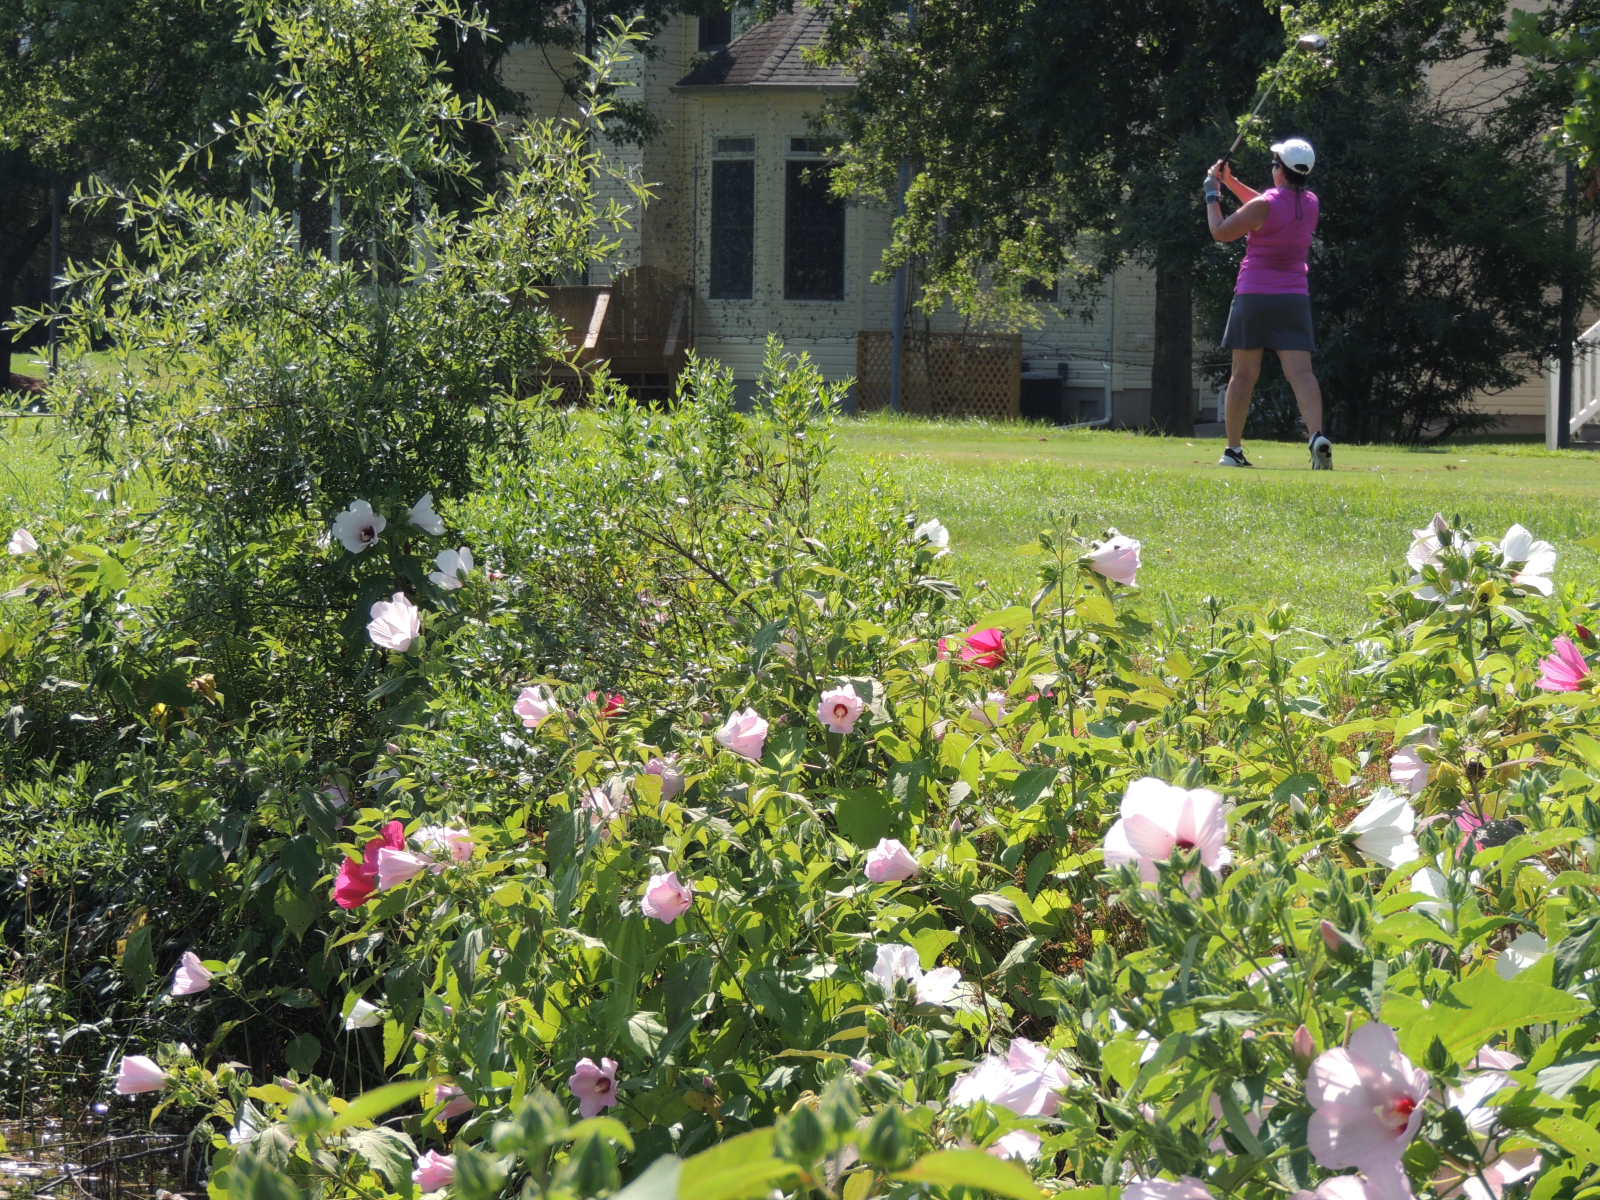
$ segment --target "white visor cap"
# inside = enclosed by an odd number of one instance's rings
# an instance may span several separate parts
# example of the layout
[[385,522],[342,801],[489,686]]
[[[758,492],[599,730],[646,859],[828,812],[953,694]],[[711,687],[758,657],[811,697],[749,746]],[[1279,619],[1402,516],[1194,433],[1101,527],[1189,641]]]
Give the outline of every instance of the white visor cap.
[[1302,138],[1291,138],[1271,146],[1271,151],[1283,165],[1287,169],[1302,177],[1310,174],[1315,164],[1315,151],[1309,142]]

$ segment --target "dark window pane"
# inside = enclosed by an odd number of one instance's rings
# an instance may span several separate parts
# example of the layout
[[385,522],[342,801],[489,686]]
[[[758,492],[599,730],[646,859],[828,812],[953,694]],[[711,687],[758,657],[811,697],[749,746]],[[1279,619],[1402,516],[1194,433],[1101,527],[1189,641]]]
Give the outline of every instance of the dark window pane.
[[709,296],[718,299],[750,299],[753,293],[754,205],[754,164],[750,159],[712,162],[712,181],[709,280]]
[[1028,278],[1021,284],[1021,294],[1024,299],[1039,302],[1054,302],[1056,298],[1056,289],[1054,281],[1048,283],[1032,278]]
[[698,25],[698,49],[704,51],[722,47],[728,44],[732,38],[732,11],[725,11],[715,15],[700,17]]
[[831,193],[829,185],[830,170],[826,163],[814,161],[791,161],[787,164],[785,210],[784,297],[803,300],[841,300],[844,295],[845,204]]

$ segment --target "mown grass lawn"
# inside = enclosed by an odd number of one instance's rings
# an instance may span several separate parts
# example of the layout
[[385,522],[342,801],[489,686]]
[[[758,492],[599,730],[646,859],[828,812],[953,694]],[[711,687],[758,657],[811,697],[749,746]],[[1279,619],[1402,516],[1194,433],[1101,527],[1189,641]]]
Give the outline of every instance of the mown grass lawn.
[[985,579],[998,596],[1015,597],[1032,587],[1037,562],[1016,552],[1059,514],[1078,517],[1080,531],[1097,533],[1109,524],[1145,543],[1141,586],[1153,607],[1168,596],[1182,617],[1197,618],[1208,594],[1230,603],[1291,602],[1309,627],[1331,633],[1348,632],[1363,620],[1365,591],[1387,583],[1391,569],[1402,568],[1412,532],[1437,512],[1461,516],[1479,536],[1497,538],[1519,521],[1560,551],[1557,581],[1600,580],[1600,555],[1576,544],[1600,531],[1600,457],[1585,451],[1554,453],[1529,444],[1466,444],[1436,448],[1338,447],[1335,472],[1310,472],[1304,444],[1251,442],[1252,471],[1217,468],[1220,440],[1167,438],[1115,432],[921,421],[876,416],[847,423],[840,436],[842,469],[879,464],[908,492],[922,516],[937,516],[951,531],[950,573],[970,584]]
[[[865,470],[880,467],[906,492],[920,516],[942,519],[953,535],[947,572],[969,587],[988,588],[997,604],[1028,595],[1034,585],[1037,559],[1017,552],[1064,514],[1090,534],[1112,525],[1145,543],[1141,584],[1149,617],[1158,617],[1167,601],[1183,619],[1199,619],[1207,595],[1229,603],[1294,604],[1304,625],[1328,633],[1348,633],[1363,621],[1366,593],[1401,568],[1412,531],[1438,512],[1463,518],[1480,537],[1498,537],[1516,521],[1558,547],[1558,581],[1600,581],[1600,555],[1578,543],[1600,532],[1600,457],[1584,451],[1552,453],[1531,444],[1467,444],[1425,449],[1339,446],[1333,473],[1312,473],[1301,443],[1250,443],[1254,471],[1217,468],[1218,439],[1175,439],[1116,432],[873,417],[843,422],[831,481],[848,491]],[[0,510],[9,529],[38,515],[88,503],[89,472],[63,472],[63,439],[50,418],[0,420]]]

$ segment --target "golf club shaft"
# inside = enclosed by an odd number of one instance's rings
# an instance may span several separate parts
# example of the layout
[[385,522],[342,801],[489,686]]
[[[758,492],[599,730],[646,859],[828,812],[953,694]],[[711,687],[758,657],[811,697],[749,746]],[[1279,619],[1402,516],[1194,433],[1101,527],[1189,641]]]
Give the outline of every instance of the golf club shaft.
[[[1275,70],[1267,88],[1255,104],[1249,116],[1249,120],[1253,120],[1259,113],[1264,104],[1273,92],[1285,59],[1297,49],[1306,51],[1320,52],[1328,46],[1328,38],[1320,33],[1310,32],[1300,35],[1293,44],[1288,47]],[[1238,131],[1222,161],[1228,162],[1241,143],[1245,129],[1248,125],[1248,121]]]
[[[1276,83],[1275,75],[1250,112],[1249,119],[1253,120],[1259,113],[1265,102],[1271,95]],[[1237,149],[1243,138],[1246,126],[1241,126],[1228,150],[1223,157],[1223,161],[1229,161],[1232,155]]]

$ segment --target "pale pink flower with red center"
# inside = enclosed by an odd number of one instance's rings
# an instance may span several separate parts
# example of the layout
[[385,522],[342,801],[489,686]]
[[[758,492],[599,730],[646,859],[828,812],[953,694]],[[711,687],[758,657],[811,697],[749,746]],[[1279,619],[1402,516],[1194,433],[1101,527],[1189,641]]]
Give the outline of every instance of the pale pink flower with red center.
[[947,1007],[954,1006],[964,999],[968,991],[963,985],[958,970],[949,967],[937,968],[924,972],[917,952],[913,947],[905,945],[879,945],[876,950],[876,960],[866,976],[892,998],[896,993],[897,985],[903,981],[909,985],[913,996],[918,1003]]
[[196,994],[209,988],[213,980],[213,973],[206,968],[198,957],[190,950],[181,955],[180,965],[175,972],[170,992],[171,996],[178,996]]
[[1430,1076],[1400,1052],[1393,1028],[1373,1021],[1354,1031],[1346,1046],[1323,1052],[1312,1064],[1306,1083],[1307,1098],[1314,1108],[1308,1127],[1307,1143],[1318,1163],[1331,1168],[1354,1167],[1370,1174],[1393,1168],[1421,1125]]
[[168,1085],[169,1077],[151,1058],[141,1055],[127,1055],[121,1060],[114,1088],[117,1095],[130,1095],[162,1090]]
[[525,728],[533,729],[538,727],[553,714],[559,711],[555,696],[548,687],[537,685],[522,689],[514,705],[513,711],[522,721]]
[[850,687],[839,687],[823,692],[818,703],[817,716],[828,730],[837,734],[846,735],[852,732],[864,708],[864,702]]
[[[1394,1170],[1378,1173],[1374,1180],[1360,1174],[1337,1176],[1324,1180],[1315,1190],[1303,1190],[1293,1193],[1291,1200],[1415,1200],[1409,1185],[1398,1165]],[[1396,1185],[1400,1191],[1393,1190]]]
[[998,667],[1006,659],[1006,646],[1003,631],[994,627],[979,629],[973,627],[957,638],[941,638],[939,645],[939,656],[944,659],[953,649],[964,664],[985,668]]
[[378,851],[378,885],[380,890],[388,890],[406,882],[433,866],[433,860],[425,855],[407,850],[384,847]]
[[1513,576],[1513,583],[1547,597],[1553,593],[1551,576],[1558,557],[1555,550],[1549,542],[1533,538],[1532,534],[1520,524],[1514,524],[1503,537],[1499,547],[1503,562],[1509,567],[1518,567]]
[[1048,1049],[1024,1038],[1015,1038],[1011,1043],[1006,1056],[990,1055],[955,1080],[949,1094],[949,1102],[958,1107],[984,1101],[1007,1109],[1021,1116],[1053,1116],[1059,1108],[1061,1093],[1071,1085],[1065,1067],[1055,1060]]
[[630,805],[626,798],[620,799],[614,798],[609,788],[595,787],[587,790],[580,799],[580,808],[589,814],[591,828],[598,828],[606,825],[627,811]]
[[454,1155],[442,1155],[435,1151],[430,1150],[416,1160],[416,1167],[412,1174],[413,1181],[421,1192],[425,1193],[437,1191],[449,1186],[454,1182],[456,1165]]
[[1136,1180],[1124,1186],[1122,1193],[1123,1200],[1216,1200],[1215,1194],[1201,1181],[1189,1175],[1174,1181],[1158,1180]]
[[474,565],[474,560],[470,548],[463,546],[456,550],[442,550],[436,555],[435,564],[437,569],[429,574],[429,580],[442,590],[454,590],[463,588],[466,576],[470,575]]
[[[416,843],[426,854],[435,860],[443,856],[458,864],[470,861],[475,851],[475,846],[469,830],[452,827],[430,825],[419,828],[413,836]],[[435,873],[440,873],[446,865],[435,861],[432,866]]]
[[715,740],[734,753],[752,761],[760,761],[770,724],[752,708],[748,707],[731,714],[715,734]]
[[426,493],[408,510],[407,519],[412,524],[435,536],[443,535],[446,527],[434,508],[433,495],[431,491]]
[[641,912],[646,916],[667,924],[673,923],[693,906],[694,894],[692,887],[680,881],[677,872],[652,875],[641,903]]
[[350,553],[361,553],[377,541],[386,525],[386,518],[375,511],[367,500],[355,500],[348,508],[337,515],[332,524],[332,534]]
[[1391,782],[1413,796],[1420,794],[1429,780],[1431,769],[1430,765],[1420,754],[1418,742],[1397,749],[1390,757],[1389,764]]
[[1136,586],[1136,574],[1140,567],[1141,543],[1111,529],[1104,540],[1100,542],[1086,555],[1085,560],[1090,569],[1113,582],[1127,586]]
[[447,1121],[472,1110],[475,1106],[474,1101],[464,1093],[463,1089],[453,1083],[441,1082],[434,1087],[434,1105],[444,1105],[438,1119]]
[[1553,643],[1553,653],[1537,662],[1542,674],[1536,685],[1541,690],[1567,692],[1579,690],[1590,673],[1589,666],[1583,654],[1571,640],[1564,636],[1558,636]]
[[1226,845],[1227,825],[1223,797],[1208,789],[1183,789],[1150,776],[1131,782],[1122,799],[1120,817],[1107,833],[1103,854],[1107,866],[1136,865],[1144,882],[1154,884],[1159,878],[1158,863],[1170,860],[1175,853],[1198,851],[1202,865],[1215,871],[1231,862],[1231,852]]
[[401,592],[396,592],[390,601],[376,601],[370,608],[371,619],[367,626],[370,639],[378,647],[401,653],[407,652],[420,635],[421,625],[421,611]]
[[915,858],[903,844],[896,839],[883,838],[867,855],[865,873],[870,882],[877,883],[902,881],[917,874],[920,868]]
[[568,1082],[570,1088],[579,1101],[581,1115],[586,1118],[594,1117],[619,1102],[617,1079],[618,1062],[606,1056],[598,1065],[592,1059],[585,1057],[578,1062]]
[[677,768],[675,756],[649,758],[643,773],[656,776],[661,780],[660,796],[661,802],[669,802],[682,791],[684,783],[684,773]]

